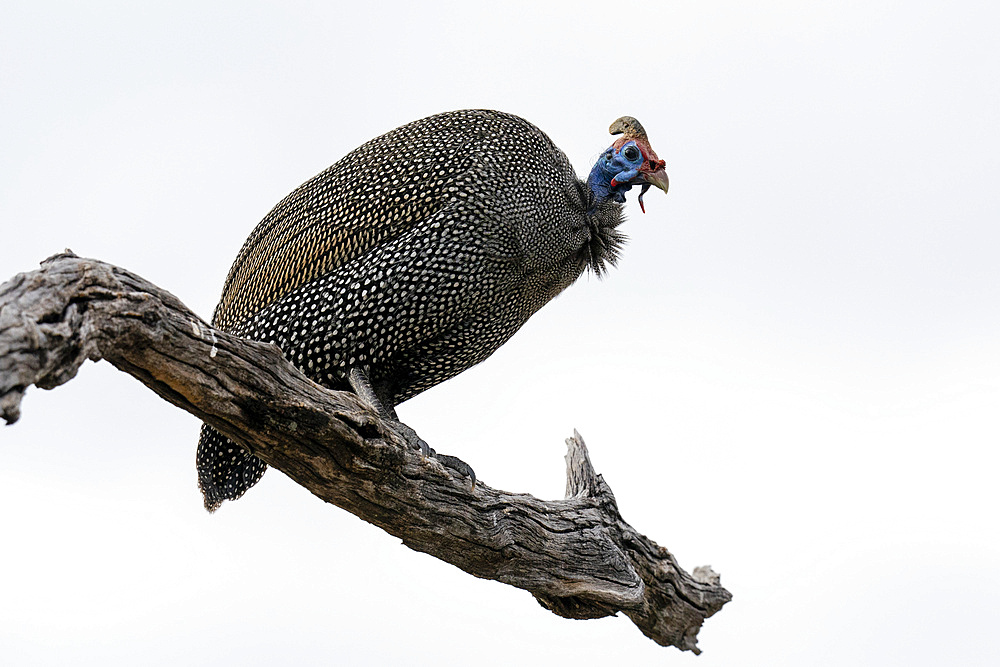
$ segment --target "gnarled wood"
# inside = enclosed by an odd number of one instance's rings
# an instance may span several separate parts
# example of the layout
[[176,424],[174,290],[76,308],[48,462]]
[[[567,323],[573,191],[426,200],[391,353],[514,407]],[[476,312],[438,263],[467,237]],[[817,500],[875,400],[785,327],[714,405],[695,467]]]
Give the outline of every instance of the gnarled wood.
[[345,509],[402,539],[408,547],[434,556],[478,577],[500,581],[530,591],[545,608],[570,619],[596,618],[623,612],[649,637],[659,644],[697,652],[696,636],[703,622],[732,598],[709,568],[697,568],[693,577],[681,569],[670,553],[633,529],[621,518],[612,490],[594,470],[580,434],[568,439],[566,499],[545,502],[526,494],[510,494],[479,483],[474,487],[434,457],[423,457],[352,393],[328,390],[312,382],[285,361],[277,347],[239,338],[214,330],[169,293],[118,267],[66,253],[47,259],[40,270],[18,275],[0,287],[0,414],[10,424],[19,418],[21,397],[30,385],[51,389],[73,378],[83,361],[105,359],[135,377],[166,400],[200,418],[324,500]]

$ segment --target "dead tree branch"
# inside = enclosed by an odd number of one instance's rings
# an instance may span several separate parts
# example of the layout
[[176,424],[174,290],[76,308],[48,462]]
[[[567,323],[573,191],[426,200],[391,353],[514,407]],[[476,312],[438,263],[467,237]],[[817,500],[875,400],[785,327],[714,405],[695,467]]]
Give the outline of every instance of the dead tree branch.
[[474,487],[436,460],[413,450],[352,393],[331,391],[312,382],[285,361],[277,347],[235,337],[213,329],[184,306],[176,297],[122,268],[64,253],[44,261],[40,270],[18,275],[0,287],[0,414],[10,424],[19,418],[21,397],[31,384],[49,390],[73,378],[84,359],[103,360],[130,374],[166,400],[200,418],[324,500],[346,510],[400,538],[409,547],[444,560],[477,577],[500,581],[530,591],[544,607],[566,618],[597,618],[622,612],[656,643],[697,652],[696,637],[702,623],[732,598],[709,568],[697,568],[694,577],[681,570],[673,556],[622,520],[612,490],[594,470],[580,435],[567,439],[567,492],[564,500],[543,501],[526,494],[510,494],[479,483]]

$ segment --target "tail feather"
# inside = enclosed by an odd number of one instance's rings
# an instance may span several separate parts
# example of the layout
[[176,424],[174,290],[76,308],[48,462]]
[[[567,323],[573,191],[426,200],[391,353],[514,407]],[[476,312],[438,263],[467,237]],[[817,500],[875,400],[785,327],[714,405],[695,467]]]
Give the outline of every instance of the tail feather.
[[209,426],[203,423],[196,455],[199,486],[204,498],[204,506],[209,512],[213,512],[219,508],[224,500],[236,500],[260,480],[267,468],[265,463]]

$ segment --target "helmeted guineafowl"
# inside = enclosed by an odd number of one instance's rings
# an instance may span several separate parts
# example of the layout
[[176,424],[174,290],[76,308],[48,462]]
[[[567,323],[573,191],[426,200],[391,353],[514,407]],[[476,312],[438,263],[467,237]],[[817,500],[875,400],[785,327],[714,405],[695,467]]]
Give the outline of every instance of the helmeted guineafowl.
[[[217,329],[279,346],[288,360],[314,381],[331,388],[358,391],[388,418],[395,419],[394,406],[486,359],[527,321],[532,314],[589,269],[600,276],[616,260],[625,237],[619,230],[625,191],[641,183],[643,195],[651,184],[667,191],[667,177],[640,124],[633,117],[620,118],[609,129],[620,136],[599,158],[586,183],[578,179],[567,159],[543,132],[517,116],[490,110],[467,110],[440,114],[407,124],[364,144],[295,190],[276,206],[251,233],[230,270],[212,322]],[[207,425],[202,428],[197,455],[199,482],[207,509],[214,510],[226,499],[236,499],[260,479],[267,465]]]

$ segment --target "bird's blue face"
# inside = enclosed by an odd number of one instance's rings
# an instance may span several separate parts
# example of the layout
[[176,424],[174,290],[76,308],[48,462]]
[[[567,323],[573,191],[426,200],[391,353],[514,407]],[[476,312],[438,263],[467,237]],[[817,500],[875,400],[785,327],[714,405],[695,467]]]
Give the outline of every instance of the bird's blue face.
[[635,139],[619,140],[600,155],[588,178],[588,185],[598,200],[608,198],[619,203],[625,203],[625,193],[629,191],[633,185],[642,184],[643,188],[639,198],[640,205],[643,209],[642,196],[651,185],[655,185],[667,192],[667,181],[663,161],[659,160],[647,143]]
[[[631,182],[637,175],[645,160],[635,141],[631,140],[618,148],[610,147],[600,156],[591,173],[589,183],[596,194],[612,197],[616,201],[622,204],[625,200],[624,193],[631,189]],[[607,190],[603,194],[600,190]]]

